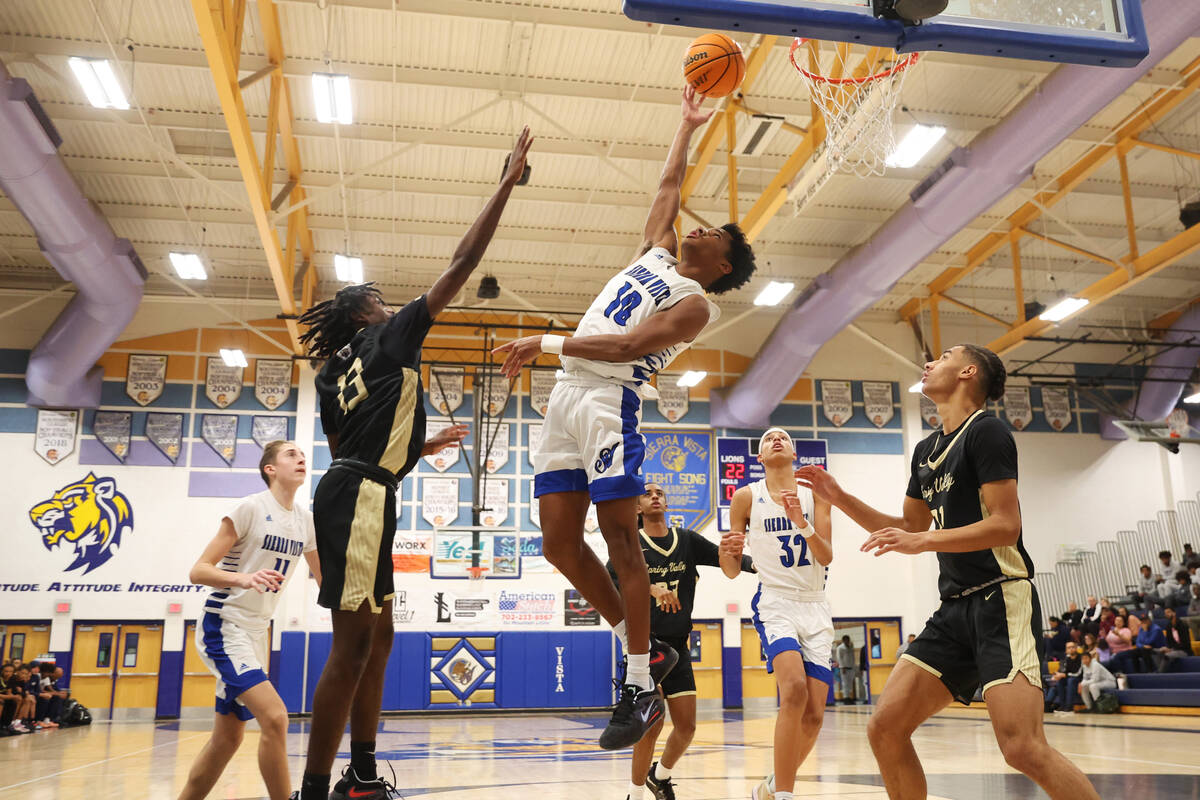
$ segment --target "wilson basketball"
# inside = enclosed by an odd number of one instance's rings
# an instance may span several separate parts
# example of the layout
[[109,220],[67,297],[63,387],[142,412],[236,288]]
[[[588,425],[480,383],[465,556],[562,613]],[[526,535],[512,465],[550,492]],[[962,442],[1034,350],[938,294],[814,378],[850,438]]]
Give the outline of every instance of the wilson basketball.
[[684,79],[699,93],[709,97],[722,97],[730,94],[739,87],[745,75],[745,60],[740,46],[726,35],[719,33],[708,33],[694,40],[689,46],[683,62]]

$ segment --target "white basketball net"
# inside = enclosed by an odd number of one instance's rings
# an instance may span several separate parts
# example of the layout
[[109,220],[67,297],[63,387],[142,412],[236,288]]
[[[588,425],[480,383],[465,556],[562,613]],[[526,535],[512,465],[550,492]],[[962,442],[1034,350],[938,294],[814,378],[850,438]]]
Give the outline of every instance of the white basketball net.
[[791,61],[807,84],[812,101],[822,114],[826,126],[825,157],[829,174],[840,171],[850,172],[861,177],[884,174],[888,157],[894,152],[896,145],[892,113],[898,105],[905,77],[919,58],[919,53],[900,55],[883,48],[872,48],[867,51],[868,75],[854,75],[855,66],[861,67],[863,57],[859,56],[851,63],[852,47],[843,43],[833,48],[833,64],[824,75],[821,65],[809,57],[818,45],[811,40],[796,39],[791,48]]

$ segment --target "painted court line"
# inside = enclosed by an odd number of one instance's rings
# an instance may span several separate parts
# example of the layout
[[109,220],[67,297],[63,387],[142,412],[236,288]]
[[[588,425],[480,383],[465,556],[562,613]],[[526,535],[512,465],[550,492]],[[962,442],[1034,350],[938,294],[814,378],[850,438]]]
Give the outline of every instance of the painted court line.
[[119,760],[134,755],[145,753],[162,747],[175,746],[182,742],[192,739],[210,735],[209,731],[185,737],[127,753],[99,760],[85,764],[5,786],[0,786],[0,792],[5,791],[29,784],[36,783],[76,771],[82,770],[109,762]]

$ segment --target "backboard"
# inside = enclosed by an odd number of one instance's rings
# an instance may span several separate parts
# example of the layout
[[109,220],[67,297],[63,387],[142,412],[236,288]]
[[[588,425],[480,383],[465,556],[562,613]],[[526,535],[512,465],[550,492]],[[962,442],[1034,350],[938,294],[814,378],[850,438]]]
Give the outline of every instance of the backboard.
[[433,542],[434,552],[430,559],[430,575],[436,579],[471,579],[471,567],[482,567],[484,571],[481,577],[487,579],[519,578],[521,574],[521,535],[514,529],[487,528],[480,526],[435,528]]
[[950,0],[946,12],[919,25],[907,26],[896,20],[874,17],[870,0],[624,0],[624,14],[635,20],[707,29],[763,33],[889,47],[899,52],[940,51],[1111,67],[1134,67],[1150,52],[1139,0]]

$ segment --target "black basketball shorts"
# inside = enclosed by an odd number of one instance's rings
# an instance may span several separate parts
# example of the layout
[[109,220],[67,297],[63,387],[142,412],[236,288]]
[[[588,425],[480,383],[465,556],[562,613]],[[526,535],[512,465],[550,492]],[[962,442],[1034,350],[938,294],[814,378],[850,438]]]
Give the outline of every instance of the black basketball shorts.
[[689,642],[688,637],[680,639],[672,638],[663,640],[678,652],[679,659],[676,665],[663,679],[660,685],[666,698],[688,695],[695,695],[697,690],[690,654]]
[[1034,686],[1041,687],[1041,661],[1044,650],[1040,604],[1036,590],[1030,580],[1018,579],[1003,582],[978,590],[964,597],[944,600],[901,658],[912,662],[939,678],[959,703],[969,704],[980,687],[985,692],[994,685],[1011,683],[1019,672]]
[[344,468],[331,468],[320,480],[314,497],[313,510],[317,547],[321,565],[322,581],[318,601],[321,606],[334,610],[355,611],[367,600],[373,613],[379,613],[384,603],[394,596],[392,548],[396,527],[396,502],[393,488]]

